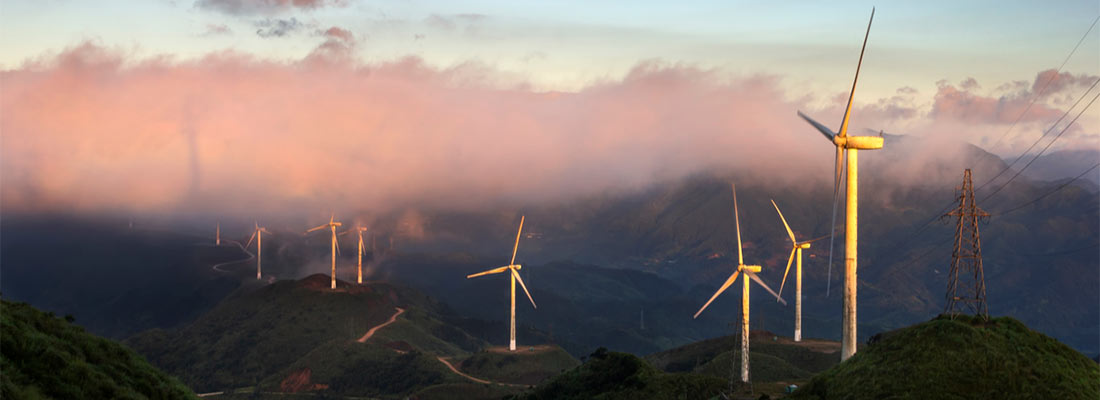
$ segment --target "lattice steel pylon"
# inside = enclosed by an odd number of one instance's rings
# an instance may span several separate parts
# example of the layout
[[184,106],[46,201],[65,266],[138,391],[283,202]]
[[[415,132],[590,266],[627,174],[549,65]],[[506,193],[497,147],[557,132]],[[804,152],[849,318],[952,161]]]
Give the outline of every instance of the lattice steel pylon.
[[957,217],[955,240],[946,298],[947,302],[944,313],[953,317],[961,313],[972,313],[985,319],[989,318],[987,303],[978,223],[987,221],[990,215],[976,206],[975,202],[970,169],[965,169],[963,185],[959,189],[959,207],[940,218]]

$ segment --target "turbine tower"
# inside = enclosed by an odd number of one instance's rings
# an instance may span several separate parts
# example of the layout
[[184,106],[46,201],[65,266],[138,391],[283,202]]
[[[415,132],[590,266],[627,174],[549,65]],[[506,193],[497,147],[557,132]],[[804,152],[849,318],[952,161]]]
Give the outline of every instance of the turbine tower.
[[[867,29],[849,98],[839,131],[835,133],[828,128],[800,112],[797,114],[817,129],[836,146],[833,209],[833,229],[835,229],[836,205],[838,200],[840,179],[844,168],[842,154],[846,151],[848,168],[846,186],[845,261],[845,284],[844,288],[841,361],[846,360],[856,353],[857,347],[857,257],[858,232],[857,228],[858,212],[858,150],[874,150],[883,148],[883,138],[879,136],[849,136],[847,132],[854,93],[874,14],[873,8]],[[830,243],[830,269],[832,246]]]
[[801,313],[802,291],[802,250],[810,248],[812,242],[822,239],[828,236],[800,242],[797,241],[793,232],[773,199],[772,203],[780,217],[792,242],[791,252],[785,270],[779,293],[781,295],[793,260],[794,260],[797,254],[796,275],[795,324],[794,341],[801,342]]
[[253,239],[256,239],[257,245],[257,251],[256,255],[257,265],[257,278],[258,280],[262,279],[262,233],[272,233],[264,227],[260,227],[256,221],[254,231],[249,240],[245,246],[245,250],[249,247]]
[[338,235],[343,235],[355,232],[358,234],[358,242],[357,265],[357,283],[362,285],[362,258],[365,253],[363,236],[363,232],[367,230],[367,228],[358,226],[352,230],[348,230],[341,233]]
[[516,351],[515,299],[517,279],[526,294],[534,308],[538,308],[517,271],[523,267],[514,263],[520,237],[522,230],[524,219],[522,215],[520,223],[517,233],[511,261],[508,265],[485,271],[473,274],[467,276],[467,279],[485,275],[501,273],[509,270],[511,274],[510,283],[510,332],[509,351]]
[[216,225],[216,235],[215,244],[216,246],[220,246],[220,223],[219,221]]
[[326,224],[323,224],[308,230],[304,233],[309,233],[321,229],[330,228],[331,232],[331,263],[332,267],[331,278],[331,289],[336,289],[336,280],[335,276],[336,270],[336,259],[339,249],[336,231],[336,228],[342,225],[342,223],[334,221],[334,214],[330,216],[330,222]]
[[761,271],[761,265],[745,265],[743,259],[737,202],[735,186],[731,184],[733,195],[738,247],[738,265],[732,274],[716,292],[699,310],[692,318],[696,318],[722,293],[735,282],[741,272],[745,273],[742,290],[741,352],[741,382],[749,382],[749,298],[750,287],[749,279],[756,282],[786,306],[786,303],[779,295],[764,283],[756,274]]

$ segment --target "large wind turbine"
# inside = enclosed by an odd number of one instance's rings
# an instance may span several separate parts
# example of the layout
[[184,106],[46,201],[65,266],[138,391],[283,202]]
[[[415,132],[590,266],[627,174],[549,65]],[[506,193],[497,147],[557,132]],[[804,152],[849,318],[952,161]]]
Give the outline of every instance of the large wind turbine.
[[331,285],[332,290],[336,288],[336,280],[335,276],[336,270],[336,256],[339,249],[336,231],[336,227],[343,225],[339,222],[334,221],[334,215],[331,215],[329,223],[320,225],[310,229],[304,233],[309,233],[321,229],[330,228],[331,232],[331,258],[332,262]]
[[342,235],[354,232],[358,233],[358,251],[357,255],[358,259],[357,264],[357,283],[362,285],[362,258],[365,253],[363,237],[362,233],[368,229],[365,227],[356,226],[356,228],[351,230],[346,230],[338,235]]
[[743,283],[742,294],[741,355],[742,359],[741,366],[741,378],[742,382],[748,382],[749,378],[749,292],[750,288],[749,279],[754,281],[774,296],[786,306],[786,303],[779,295],[764,283],[756,274],[761,271],[761,265],[745,265],[743,259],[737,202],[735,186],[731,185],[733,195],[738,247],[738,265],[734,272],[716,292],[699,310],[692,318],[696,318],[722,293],[735,282],[739,274],[743,272],[746,278],[742,279]]
[[[848,169],[846,185],[847,189],[846,204],[845,247],[845,282],[843,304],[843,318],[841,360],[849,359],[857,350],[857,247],[858,237],[857,225],[858,207],[858,150],[875,150],[883,147],[883,138],[878,136],[848,136],[847,132],[853,97],[874,13],[873,9],[866,33],[850,95],[839,131],[835,133],[828,128],[800,112],[797,114],[811,124],[836,146],[833,210],[833,225],[835,230],[836,203],[838,199],[840,179],[843,171],[842,154],[846,149]],[[832,246],[830,243],[830,269]]]
[[510,310],[510,332],[509,351],[516,351],[515,303],[516,283],[517,279],[534,308],[538,308],[517,271],[523,267],[514,263],[520,237],[522,230],[524,219],[522,215],[514,246],[511,260],[509,265],[473,274],[467,276],[468,279],[485,275],[501,273],[509,270],[511,274],[510,283],[510,297],[511,301]]
[[264,227],[260,227],[256,221],[254,231],[249,240],[245,246],[245,250],[249,247],[253,239],[256,239],[257,245],[257,251],[256,255],[257,265],[257,280],[262,279],[262,233],[272,233]]
[[810,248],[812,242],[825,238],[824,236],[819,238],[800,242],[797,241],[793,232],[773,199],[771,202],[777,211],[792,242],[792,248],[784,274],[779,293],[782,293],[792,262],[797,254],[796,275],[795,323],[794,340],[797,342],[801,341],[801,312],[802,290],[802,250]]

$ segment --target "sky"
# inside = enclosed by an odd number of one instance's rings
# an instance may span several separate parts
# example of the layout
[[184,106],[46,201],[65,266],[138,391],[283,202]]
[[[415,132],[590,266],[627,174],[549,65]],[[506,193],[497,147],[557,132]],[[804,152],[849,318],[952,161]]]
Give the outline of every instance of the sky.
[[[772,169],[775,158],[797,159],[795,170],[812,171],[832,155],[794,111],[802,110],[835,129],[842,114],[872,6],[876,9],[852,111],[853,133],[869,129],[978,144],[1002,156],[1017,155],[1069,110],[1063,125],[1084,105],[1072,106],[1100,76],[1100,27],[1089,28],[1100,14],[1097,1],[847,2],[695,2],[245,0],[103,1],[6,1],[0,4],[0,122],[1,206],[87,210],[133,207],[155,209],[233,203],[242,208],[284,208],[340,204],[379,208],[442,199],[457,206],[482,203],[485,198],[554,199],[620,187],[637,187],[716,166]],[[1100,149],[1100,105],[1089,109],[1053,149]]]

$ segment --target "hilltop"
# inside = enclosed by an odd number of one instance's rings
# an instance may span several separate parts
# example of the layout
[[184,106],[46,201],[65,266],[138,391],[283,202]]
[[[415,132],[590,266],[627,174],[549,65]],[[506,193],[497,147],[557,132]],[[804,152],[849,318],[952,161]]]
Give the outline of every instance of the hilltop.
[[[242,288],[185,328],[174,330],[153,329],[128,339],[126,343],[200,392],[251,393],[276,396],[280,393],[312,393],[323,395],[384,397],[454,398],[497,398],[542,380],[577,363],[557,346],[545,346],[530,355],[487,355],[488,342],[463,330],[464,326],[479,326],[478,320],[454,317],[448,308],[416,290],[383,282],[371,282],[358,285],[338,280],[338,290],[329,289],[329,276],[313,275],[298,281],[280,281],[257,288]],[[517,368],[519,375],[502,372],[500,367]]]
[[517,400],[589,399],[697,399],[717,398],[727,387],[727,380],[715,377],[689,373],[668,373],[660,371],[639,358],[630,354],[608,351],[603,347],[588,356],[585,363],[569,370],[523,394],[511,398]]
[[85,332],[83,328],[72,323],[70,316],[64,319],[40,311],[26,304],[0,300],[0,350],[0,371],[0,397],[8,399],[38,399],[42,398],[75,399],[191,399],[196,397],[176,379],[153,367],[133,351],[117,343]]
[[848,360],[817,375],[790,398],[797,399],[821,399],[834,398],[857,399],[897,398],[902,399],[951,398],[1025,399],[1100,399],[1100,365],[1055,339],[1029,329],[1017,320],[1008,317],[994,318],[988,321],[968,316],[951,317],[939,316],[933,320],[874,336],[872,343]]

